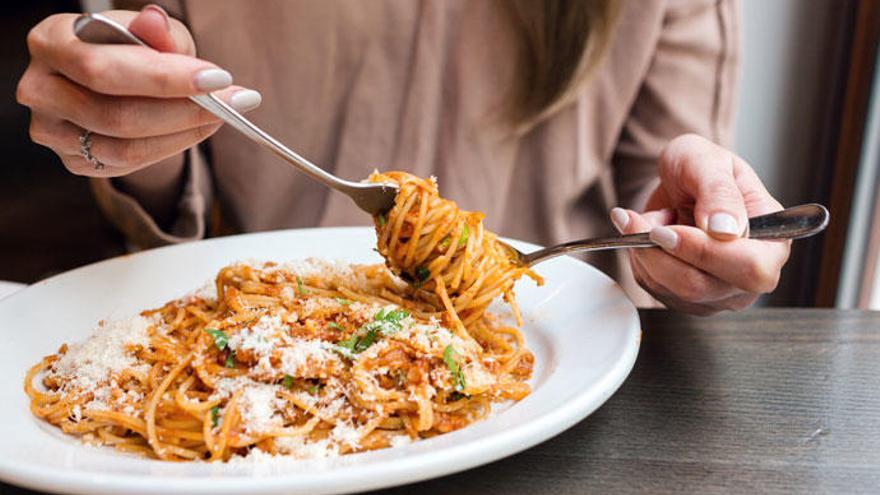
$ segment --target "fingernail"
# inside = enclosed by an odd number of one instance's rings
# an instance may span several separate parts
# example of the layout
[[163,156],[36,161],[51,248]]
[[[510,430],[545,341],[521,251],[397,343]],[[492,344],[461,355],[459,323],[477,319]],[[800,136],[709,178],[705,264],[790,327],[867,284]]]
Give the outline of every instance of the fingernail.
[[716,213],[709,216],[708,228],[709,232],[719,234],[728,234],[737,236],[741,233],[736,220],[733,216],[727,213]]
[[622,208],[616,207],[611,210],[610,215],[612,221],[615,226],[620,233],[623,233],[628,225],[630,219],[628,213]]
[[196,87],[202,91],[212,91],[225,88],[231,85],[233,80],[231,74],[223,69],[215,68],[203,70],[197,73],[195,79]]
[[161,16],[165,24],[166,30],[170,30],[170,26],[167,13],[164,9],[159,6],[154,4],[146,5],[142,10],[142,12],[151,11],[155,12]]
[[262,100],[261,94],[257,91],[248,89],[241,90],[233,94],[230,98],[229,103],[234,109],[240,112],[245,112],[253,109],[259,106]]
[[660,226],[662,227],[656,227],[652,229],[649,235],[650,239],[661,247],[667,250],[673,250],[677,247],[678,241],[678,236],[676,232],[669,228]]

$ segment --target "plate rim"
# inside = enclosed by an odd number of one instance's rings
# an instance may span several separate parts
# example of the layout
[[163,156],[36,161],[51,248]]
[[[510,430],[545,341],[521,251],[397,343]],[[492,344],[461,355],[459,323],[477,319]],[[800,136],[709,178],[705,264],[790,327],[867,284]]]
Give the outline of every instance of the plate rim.
[[[611,282],[611,287],[625,303],[627,331],[634,335],[626,341],[622,356],[601,374],[591,391],[577,396],[534,421],[518,424],[502,434],[481,439],[481,448],[475,453],[468,444],[447,446],[433,453],[445,456],[426,463],[423,455],[402,458],[383,466],[383,478],[364,476],[366,470],[376,467],[366,464],[349,466],[340,474],[338,469],[334,474],[336,481],[331,488],[321,484],[326,481],[326,472],[279,474],[255,477],[245,476],[223,477],[223,486],[219,487],[202,477],[159,478],[148,474],[127,474],[83,472],[9,459],[0,459],[0,480],[18,486],[55,493],[84,493],[103,494],[126,493],[153,493],[166,490],[173,484],[171,492],[213,495],[233,494],[255,489],[258,483],[260,493],[282,493],[296,479],[297,490],[317,489],[321,493],[351,493],[409,484],[473,469],[517,454],[564,432],[593,413],[618,391],[633,369],[640,347],[642,330],[638,311],[616,281],[583,260],[565,256],[574,261],[586,265],[589,270]],[[279,230],[240,234],[169,245],[124,254],[78,267],[39,281],[0,300],[0,307],[13,304],[17,298],[37,287],[49,284],[58,279],[73,276],[81,271],[134,256],[148,256],[158,252],[185,248],[196,244],[207,245],[242,239],[318,232],[374,230],[367,226],[338,226]],[[539,245],[504,237],[501,239],[527,248],[538,249]]]

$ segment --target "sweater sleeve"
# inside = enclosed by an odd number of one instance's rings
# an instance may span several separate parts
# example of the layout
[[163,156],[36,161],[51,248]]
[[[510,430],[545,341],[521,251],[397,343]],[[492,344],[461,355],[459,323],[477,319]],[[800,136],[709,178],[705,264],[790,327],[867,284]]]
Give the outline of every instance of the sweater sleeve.
[[623,129],[613,157],[615,183],[619,204],[640,211],[657,182],[656,161],[666,143],[680,134],[696,133],[724,146],[730,146],[735,112],[736,86],[739,69],[739,6],[737,0],[669,0],[655,54]]
[[141,249],[201,239],[206,236],[207,224],[213,192],[210,170],[206,160],[198,147],[194,147],[172,159],[185,160],[184,169],[184,183],[171,220],[164,228],[131,196],[121,191],[108,179],[92,179],[91,184],[99,207],[112,224],[122,232],[131,247]]

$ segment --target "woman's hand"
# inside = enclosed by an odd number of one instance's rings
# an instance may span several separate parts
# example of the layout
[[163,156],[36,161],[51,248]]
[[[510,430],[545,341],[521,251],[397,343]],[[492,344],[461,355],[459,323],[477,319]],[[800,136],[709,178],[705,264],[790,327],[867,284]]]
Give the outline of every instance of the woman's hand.
[[663,249],[635,249],[630,251],[630,261],[636,280],[653,296],[671,308],[696,314],[707,315],[726,309],[737,310],[750,306],[761,293],[771,292],[777,285],[781,269],[789,257],[790,242],[760,241],[744,238],[749,217],[779,211],[782,207],[767,191],[751,167],[735,154],[696,135],[686,135],[669,142],[659,161],[660,183],[649,199],[644,214],[616,207],[611,213],[612,221],[621,233],[628,234],[650,231],[650,237]]
[[[160,8],[150,5],[139,12],[113,11],[103,14],[121,23],[155,49],[131,45],[100,45],[84,43],[74,36],[73,24],[77,14],[61,14],[48,17],[30,31],[27,41],[32,60],[17,86],[17,101],[31,109],[30,135],[32,140],[55,151],[69,171],[77,175],[112,177],[127,175],[181,152],[212,135],[222,125],[218,119],[185,98],[212,91],[239,111],[247,111],[258,106],[261,98],[258,92],[233,86],[231,74],[209,62],[196,58],[193,39],[183,24],[168,17]],[[91,131],[91,154],[105,166],[98,168],[80,155],[80,135],[86,130]]]

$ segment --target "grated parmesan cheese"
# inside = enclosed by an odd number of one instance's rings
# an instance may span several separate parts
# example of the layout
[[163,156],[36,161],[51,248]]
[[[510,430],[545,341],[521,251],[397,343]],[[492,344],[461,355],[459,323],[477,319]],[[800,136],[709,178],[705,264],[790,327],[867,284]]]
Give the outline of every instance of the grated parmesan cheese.
[[277,413],[284,405],[283,401],[276,397],[277,386],[254,382],[256,383],[244,388],[239,404],[241,409],[241,418],[247,432],[252,433],[260,433],[281,426],[281,418]]
[[270,354],[279,340],[280,334],[286,330],[286,326],[279,315],[264,315],[252,326],[244,329],[230,336],[228,340],[228,346],[234,350],[252,350],[256,355],[261,357]]
[[331,431],[330,437],[335,441],[344,444],[346,444],[353,449],[358,449],[360,446],[359,442],[362,435],[358,428],[344,422],[339,422]]
[[280,371],[284,374],[296,377],[311,376],[316,368],[322,369],[330,363],[342,365],[340,358],[333,350],[333,345],[320,340],[310,339],[294,339],[289,345],[280,350]]
[[279,437],[275,439],[275,445],[281,453],[299,459],[314,459],[319,458],[334,457],[339,455],[339,450],[337,446],[333,444],[329,438],[316,441],[310,442],[301,436],[293,436],[291,437]]
[[[148,328],[156,322],[138,315],[127,319],[107,322],[102,322],[85,342],[71,345],[63,356],[52,365],[51,372],[64,380],[66,389],[75,388],[83,393],[95,392],[102,383],[106,383],[113,376],[128,368],[135,368],[136,362],[132,348],[138,346],[149,347]],[[103,392],[109,393],[109,389]]]

